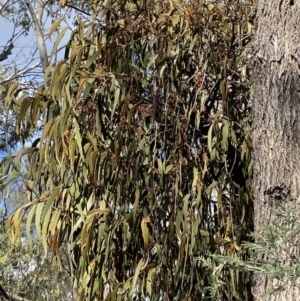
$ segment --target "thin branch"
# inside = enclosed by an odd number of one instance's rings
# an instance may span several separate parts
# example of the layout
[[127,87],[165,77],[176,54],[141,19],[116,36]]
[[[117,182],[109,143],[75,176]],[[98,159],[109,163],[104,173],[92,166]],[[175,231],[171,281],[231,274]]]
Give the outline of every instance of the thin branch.
[[[0,85],[2,85],[9,82],[9,81],[16,80],[22,76],[23,76],[28,72],[35,69],[35,68],[39,67],[41,63],[40,62],[30,67],[28,66],[29,64],[21,70],[16,73],[9,76],[1,80],[0,81]],[[64,49],[65,49],[66,45],[64,45],[57,49],[57,53]],[[35,60],[33,57],[34,53],[33,51],[32,58],[30,59],[30,63],[31,62]],[[29,59],[26,60],[29,61]],[[48,57],[49,59],[49,56]]]
[[72,8],[80,12],[89,16],[91,16],[91,14],[80,9],[74,6],[69,4],[66,4],[64,5],[70,8]]
[[20,77],[26,73],[38,67],[39,65],[40,67],[40,63],[38,63],[30,67],[26,68],[25,68],[22,70],[21,70],[15,74],[11,75],[7,77],[1,81],[0,80],[0,85],[4,84],[10,81],[18,79]]
[[5,0],[7,1],[3,1],[5,2],[1,5],[0,10],[0,14],[3,13],[3,12],[9,1],[10,0]]

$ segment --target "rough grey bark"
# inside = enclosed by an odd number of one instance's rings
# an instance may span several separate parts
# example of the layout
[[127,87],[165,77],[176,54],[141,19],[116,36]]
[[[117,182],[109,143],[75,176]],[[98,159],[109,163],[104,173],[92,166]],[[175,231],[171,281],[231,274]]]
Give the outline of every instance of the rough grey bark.
[[[283,0],[273,1],[259,0],[257,10],[257,22],[255,46],[255,57],[254,112],[254,129],[253,133],[254,143],[254,186],[255,228],[258,233],[264,223],[276,224],[276,220],[271,214],[272,201],[274,198],[283,201],[300,203],[300,62],[300,37],[299,33],[300,23],[300,0]],[[273,296],[265,296],[265,291],[273,285],[275,281],[259,274],[255,279],[253,293],[257,300],[281,300],[299,300],[300,290],[292,286],[287,286],[285,291]],[[288,255],[293,255],[299,258],[299,239],[296,239]],[[284,259],[288,254],[282,254]]]

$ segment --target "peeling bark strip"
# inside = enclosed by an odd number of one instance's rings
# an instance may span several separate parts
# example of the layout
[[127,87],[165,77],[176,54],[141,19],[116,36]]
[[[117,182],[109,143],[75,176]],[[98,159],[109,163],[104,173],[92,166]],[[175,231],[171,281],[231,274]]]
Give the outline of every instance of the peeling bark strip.
[[[253,134],[254,142],[254,186],[255,226],[256,232],[260,232],[261,226],[269,220],[272,225],[277,221],[271,215],[271,208],[270,197],[279,198],[283,201],[289,201],[300,203],[299,197],[300,193],[300,122],[299,118],[300,114],[300,39],[299,31],[300,25],[300,0],[289,0],[271,1],[259,0],[257,10],[257,21],[255,51],[256,59],[255,63],[254,108],[254,130]],[[253,293],[259,301],[268,300],[299,300],[300,290],[294,287],[287,287],[285,291],[272,296],[265,296],[266,290],[274,284],[272,279],[260,275],[255,278]],[[290,250],[295,257],[299,259],[299,238],[297,238]]]

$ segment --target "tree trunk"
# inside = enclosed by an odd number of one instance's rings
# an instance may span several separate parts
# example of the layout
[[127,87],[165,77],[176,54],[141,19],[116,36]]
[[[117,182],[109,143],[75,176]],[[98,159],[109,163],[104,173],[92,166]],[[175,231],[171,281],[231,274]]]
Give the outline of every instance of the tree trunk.
[[[254,129],[253,133],[254,143],[254,191],[255,219],[255,230],[259,233],[262,225],[267,224],[275,225],[276,220],[271,214],[272,200],[276,199],[283,202],[290,202],[299,203],[300,187],[300,36],[299,32],[300,24],[300,0],[283,0],[273,1],[259,0],[257,10],[257,21],[255,49],[254,117]],[[300,290],[288,284],[285,291],[271,296],[265,296],[265,292],[275,283],[272,279],[259,274],[255,279],[253,293],[257,300],[278,300],[282,301],[289,300],[299,300]],[[297,238],[290,250],[289,254],[299,257],[299,239]],[[283,257],[287,255],[282,253]]]

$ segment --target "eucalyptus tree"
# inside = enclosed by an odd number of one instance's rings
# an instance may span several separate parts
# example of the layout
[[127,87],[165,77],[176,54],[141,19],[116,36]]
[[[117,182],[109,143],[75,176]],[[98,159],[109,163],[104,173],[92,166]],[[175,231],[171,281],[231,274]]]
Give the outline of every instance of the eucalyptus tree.
[[[64,59],[57,61],[49,60],[44,73],[44,82],[32,93],[18,93],[18,85],[11,85],[6,98],[6,105],[13,107],[17,115],[17,133],[24,137],[40,128],[40,136],[35,143],[18,154],[2,175],[9,177],[18,171],[22,157],[26,155],[30,163],[27,181],[28,202],[13,213],[9,219],[14,244],[21,236],[20,225],[25,214],[28,230],[33,223],[46,252],[50,249],[54,258],[60,262],[60,247],[67,239],[72,257],[75,277],[74,284],[81,300],[127,300],[131,299],[170,300],[201,300],[202,296],[224,300],[250,300],[250,274],[213,263],[206,267],[200,259],[209,259],[210,253],[245,256],[239,245],[252,228],[251,178],[252,174],[251,144],[251,105],[250,101],[252,21],[252,1],[232,1],[222,6],[202,1],[125,1],[91,1],[89,14],[77,14],[77,24],[65,49]],[[59,47],[59,43],[67,29],[62,28],[54,45],[53,54]],[[61,23],[59,19],[53,23],[51,32],[55,31]],[[31,233],[27,230],[28,243],[31,244]],[[69,1],[61,1],[61,5],[68,6]]]

